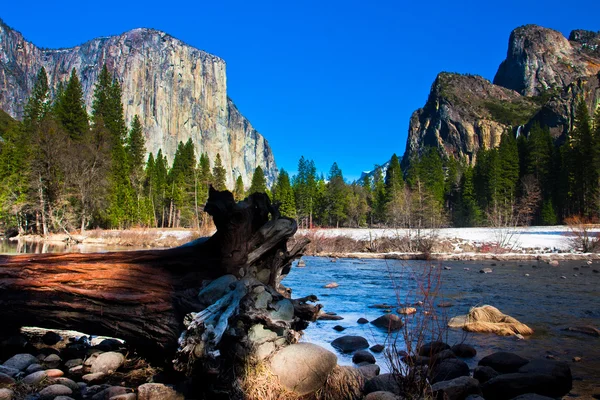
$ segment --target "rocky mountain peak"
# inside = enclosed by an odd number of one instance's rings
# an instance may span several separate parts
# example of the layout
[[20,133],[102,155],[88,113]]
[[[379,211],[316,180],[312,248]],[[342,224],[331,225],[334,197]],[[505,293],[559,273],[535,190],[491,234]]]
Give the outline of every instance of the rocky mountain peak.
[[510,35],[507,56],[500,66],[494,79],[494,84],[508,88],[527,96],[534,96],[543,94],[546,90],[561,88],[569,84],[579,77],[593,75],[600,71],[600,54],[597,50],[598,38],[596,33],[579,30],[571,32],[570,41],[558,31],[534,25],[525,25],[514,30]]

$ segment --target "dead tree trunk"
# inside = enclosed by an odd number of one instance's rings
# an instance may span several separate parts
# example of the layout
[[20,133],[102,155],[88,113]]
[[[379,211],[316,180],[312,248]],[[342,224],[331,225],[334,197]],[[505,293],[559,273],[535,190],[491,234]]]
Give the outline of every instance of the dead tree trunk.
[[[264,194],[255,194],[236,204],[230,192],[219,192],[211,189],[205,209],[213,218],[218,231],[212,237],[199,239],[174,249],[87,254],[59,254],[0,256],[0,322],[7,323],[0,330],[25,326],[77,330],[91,334],[112,336],[124,339],[142,354],[171,361],[178,347],[178,340],[185,329],[184,318],[190,312],[188,329],[179,351],[188,367],[196,360],[209,355],[213,360],[219,353],[220,340],[230,318],[237,316],[247,321],[261,320],[267,325],[275,325],[289,329],[303,329],[305,320],[314,320],[320,306],[310,306],[309,311],[284,322],[268,319],[265,310],[256,312],[251,306],[240,306],[240,302],[249,305],[246,294],[257,292],[260,285],[264,285],[273,304],[290,296],[288,291],[279,282],[288,273],[293,260],[299,256],[308,242],[300,242],[288,251],[287,242],[297,229],[296,221],[281,217]],[[238,282],[207,307],[206,299],[198,296],[199,290],[211,281],[225,275],[233,275]]]

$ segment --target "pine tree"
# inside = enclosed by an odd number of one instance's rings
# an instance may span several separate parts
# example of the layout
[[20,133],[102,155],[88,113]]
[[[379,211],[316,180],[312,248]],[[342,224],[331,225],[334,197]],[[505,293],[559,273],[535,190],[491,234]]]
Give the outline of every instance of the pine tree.
[[244,199],[245,192],[243,180],[240,174],[238,177],[237,176],[233,195],[234,193],[234,198],[236,201],[240,201]]
[[290,181],[288,173],[282,169],[279,174],[275,185],[274,186],[272,191],[273,195],[273,202],[279,204],[279,210],[282,216],[292,218],[296,218],[296,209],[294,193]]
[[257,166],[253,174],[250,187],[248,191],[248,195],[255,193],[266,193],[267,187],[266,180],[262,168],[259,166]]
[[73,69],[67,84],[63,91],[61,91],[55,102],[54,112],[57,119],[72,139],[76,140],[80,139],[89,128],[89,121],[83,97],[83,90],[75,69]]
[[210,161],[208,156],[206,153],[202,153],[198,165],[198,200],[199,204],[205,204],[208,198],[209,191],[209,187],[213,179],[211,172],[210,165]]
[[499,166],[501,173],[499,176],[499,195],[498,200],[507,210],[507,212],[513,212],[512,208],[515,203],[517,188],[519,180],[519,158],[517,144],[515,139],[512,133],[507,132],[502,135],[500,146],[498,147]]
[[215,159],[215,163],[212,170],[213,179],[212,184],[215,189],[220,191],[227,190],[226,181],[226,171],[222,164],[221,157],[218,152]]
[[38,128],[41,121],[46,115],[48,113],[50,106],[50,93],[47,74],[45,68],[41,67],[39,71],[31,94],[25,107],[25,113],[23,121],[25,129],[29,132],[31,132]]
[[395,153],[394,153],[390,159],[390,163],[386,172],[385,179],[385,188],[388,200],[392,198],[394,194],[404,189],[404,181],[399,159]]
[[576,108],[574,128],[571,133],[569,140],[570,148],[568,153],[569,161],[569,166],[572,176],[572,199],[574,200],[576,208],[575,212],[580,215],[587,217],[593,216],[598,210],[597,200],[598,184],[598,172],[595,167],[596,165],[596,154],[594,143],[595,141],[592,132],[591,120],[586,102],[583,98],[579,98]]
[[143,136],[143,129],[138,115],[135,115],[132,121],[125,148],[128,156],[129,165],[133,171],[141,170],[144,164],[145,146],[145,140]]
[[460,221],[462,226],[476,226],[480,224],[482,219],[482,215],[476,200],[475,190],[473,178],[473,167],[468,167],[464,170],[461,182],[460,211]]
[[344,181],[342,171],[335,161],[330,170],[328,177],[327,189],[328,205],[328,212],[330,220],[330,225],[336,224],[334,226],[339,227],[340,223],[344,221],[347,215],[346,210],[348,200],[347,195],[346,184]]
[[386,200],[385,181],[384,183],[382,168],[379,166],[375,166],[373,178],[372,203],[372,214],[374,218],[370,223],[381,223],[385,221],[386,217]]
[[298,173],[293,180],[293,186],[295,197],[295,201],[300,225],[308,228],[312,227],[313,216],[315,208],[317,184],[316,175],[316,169],[314,161],[305,159],[302,155],[298,163]]

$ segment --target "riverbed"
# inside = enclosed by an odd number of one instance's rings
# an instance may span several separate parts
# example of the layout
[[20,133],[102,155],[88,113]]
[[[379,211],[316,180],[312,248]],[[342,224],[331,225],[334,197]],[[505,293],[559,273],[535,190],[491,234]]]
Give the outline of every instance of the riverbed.
[[[370,345],[395,343],[398,349],[405,349],[403,334],[389,336],[386,332],[369,324],[360,324],[356,322],[361,316],[370,321],[381,315],[387,310],[371,306],[385,304],[394,305],[387,308],[394,313],[399,304],[413,304],[423,298],[418,287],[429,278],[434,282],[441,281],[441,286],[433,301],[438,320],[444,321],[453,316],[466,314],[471,307],[490,304],[528,325],[536,332],[531,336],[521,340],[515,337],[502,337],[491,334],[466,333],[461,330],[448,330],[441,335],[450,344],[464,342],[472,345],[479,351],[475,358],[467,361],[473,369],[480,358],[497,351],[511,351],[528,358],[553,358],[569,362],[572,368],[575,388],[573,393],[585,396],[600,391],[600,338],[566,331],[569,327],[587,325],[600,327],[600,274],[592,271],[600,269],[600,263],[595,261],[591,264],[579,261],[562,262],[556,267],[543,262],[485,262],[451,261],[440,263],[421,261],[336,259],[317,257],[303,257],[306,267],[297,267],[296,262],[283,283],[293,289],[293,298],[316,294],[325,311],[337,313],[344,320],[334,321],[317,321],[307,329],[303,340],[319,344],[336,353],[340,364],[352,364],[351,356],[339,353],[329,345],[335,338],[345,335],[359,335],[365,337]],[[384,371],[389,369],[386,357],[382,353],[374,355]],[[418,309],[416,317],[407,317],[408,322],[418,320],[422,309]],[[323,286],[332,282],[338,283],[339,287],[328,289]],[[493,272],[485,274],[478,272],[483,268],[491,268]],[[332,328],[337,325],[347,328],[342,333]],[[443,302],[453,304],[449,307],[436,307]],[[581,362],[574,362],[573,357],[581,357]]]

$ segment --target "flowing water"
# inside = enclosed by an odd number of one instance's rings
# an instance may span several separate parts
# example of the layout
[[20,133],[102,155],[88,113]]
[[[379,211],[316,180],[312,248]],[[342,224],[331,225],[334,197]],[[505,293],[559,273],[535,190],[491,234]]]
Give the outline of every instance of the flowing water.
[[[421,299],[419,287],[429,277],[435,283],[424,286],[435,287],[438,280],[442,283],[434,302],[439,319],[466,314],[471,307],[490,304],[531,327],[535,333],[524,340],[490,334],[467,333],[457,329],[449,329],[444,339],[451,344],[463,342],[473,345],[478,350],[477,358],[467,361],[472,369],[482,357],[497,351],[511,351],[528,358],[542,358],[548,356],[569,362],[572,368],[575,384],[574,392],[589,393],[600,391],[600,338],[566,331],[568,327],[588,325],[600,327],[600,274],[592,271],[600,269],[598,261],[589,266],[586,262],[564,262],[557,267],[540,262],[476,262],[454,261],[442,262],[340,259],[335,262],[328,258],[304,257],[307,267],[297,267],[296,263],[283,283],[292,289],[294,298],[315,294],[326,312],[334,312],[345,319],[337,321],[317,321],[307,329],[303,340],[319,344],[336,353],[341,364],[351,364],[351,356],[338,353],[330,344],[335,338],[345,335],[361,335],[371,344],[388,344],[396,340],[397,349],[405,349],[403,335],[391,336],[370,324],[361,325],[356,322],[361,316],[371,321],[383,314],[386,310],[370,307],[379,304],[397,305],[390,309],[394,312],[398,304],[410,304]],[[388,370],[388,363],[382,354],[376,354],[376,359],[383,370]],[[331,289],[323,288],[329,282],[336,282],[340,286]],[[494,271],[485,275],[478,272],[486,266]],[[447,308],[436,307],[441,302],[448,302],[454,305]],[[347,328],[342,333],[333,329],[337,324]],[[572,362],[573,357],[582,357],[582,362]],[[425,274],[431,266],[435,266],[431,274]]]

